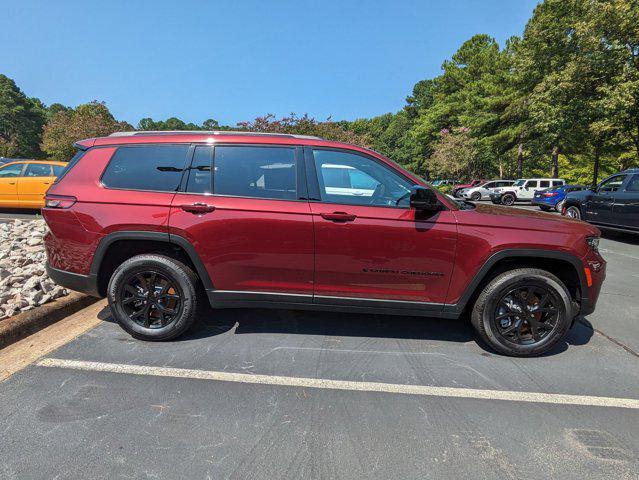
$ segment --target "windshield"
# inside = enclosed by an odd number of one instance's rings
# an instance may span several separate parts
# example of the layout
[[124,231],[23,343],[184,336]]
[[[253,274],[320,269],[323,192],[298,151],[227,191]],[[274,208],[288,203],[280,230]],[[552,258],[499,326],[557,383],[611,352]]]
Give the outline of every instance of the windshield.
[[526,180],[524,179],[518,179],[514,184],[514,186],[523,186],[525,184]]

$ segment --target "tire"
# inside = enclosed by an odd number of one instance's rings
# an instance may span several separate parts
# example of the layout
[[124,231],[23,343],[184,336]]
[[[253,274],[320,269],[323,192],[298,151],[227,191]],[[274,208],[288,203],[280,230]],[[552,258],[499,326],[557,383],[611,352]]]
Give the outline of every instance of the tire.
[[565,337],[571,325],[573,317],[571,296],[565,286],[556,276],[544,270],[531,268],[523,268],[508,271],[497,276],[488,283],[479,295],[474,305],[471,315],[471,322],[481,339],[497,352],[508,356],[531,357],[540,355],[551,349]]
[[479,192],[473,192],[470,197],[472,201],[477,201],[481,200],[481,193]]
[[[203,301],[198,294],[198,277],[190,268],[181,262],[169,257],[153,254],[143,254],[131,258],[122,263],[114,272],[108,284],[107,295],[111,312],[122,328],[135,338],[150,341],[162,341],[176,338],[192,326]],[[147,313],[139,314],[140,310]]]
[[575,219],[580,220],[581,218],[581,213],[579,207],[574,205],[571,205],[567,207],[565,216]]
[[561,213],[563,208],[563,206],[565,202],[565,200],[563,200],[559,202],[554,207],[557,212]]
[[511,193],[507,193],[503,195],[502,194],[501,200],[502,204],[508,206],[510,206],[514,204],[516,199],[515,195]]

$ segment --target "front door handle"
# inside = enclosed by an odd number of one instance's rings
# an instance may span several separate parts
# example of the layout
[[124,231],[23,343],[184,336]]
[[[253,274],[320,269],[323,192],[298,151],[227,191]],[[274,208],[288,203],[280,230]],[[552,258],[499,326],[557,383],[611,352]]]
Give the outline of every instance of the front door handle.
[[322,218],[332,221],[339,222],[349,222],[354,221],[358,216],[344,212],[334,212],[332,213],[321,213]]
[[212,205],[200,202],[198,202],[191,204],[184,204],[180,205],[181,209],[187,212],[195,214],[201,214],[208,213],[214,211],[216,207]]

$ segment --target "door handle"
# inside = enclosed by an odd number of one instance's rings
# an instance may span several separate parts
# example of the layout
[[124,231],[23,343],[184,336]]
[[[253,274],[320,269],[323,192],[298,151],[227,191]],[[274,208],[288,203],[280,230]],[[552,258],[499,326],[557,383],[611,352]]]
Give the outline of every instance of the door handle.
[[347,222],[354,221],[358,216],[344,212],[334,212],[332,213],[321,213],[322,218],[332,221],[339,222]]
[[214,211],[216,207],[212,205],[200,202],[198,202],[191,204],[184,204],[180,205],[181,209],[187,212],[195,214],[201,214],[208,213]]

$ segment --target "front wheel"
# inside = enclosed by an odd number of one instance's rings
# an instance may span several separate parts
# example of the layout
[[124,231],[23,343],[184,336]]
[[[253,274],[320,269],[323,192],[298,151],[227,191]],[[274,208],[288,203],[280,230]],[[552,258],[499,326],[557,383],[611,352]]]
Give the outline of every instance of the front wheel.
[[182,334],[194,323],[200,300],[197,289],[197,276],[190,268],[177,260],[161,255],[145,254],[135,256],[122,263],[114,272],[109,282],[107,294],[110,308],[113,315],[123,329],[136,338],[152,341],[169,340]]
[[506,355],[524,357],[538,356],[551,349],[564,338],[570,327],[572,319],[572,306],[570,294],[563,283],[551,273],[541,269],[523,268],[503,273],[494,278],[483,290],[478,297],[471,314],[471,322],[481,338],[492,348],[498,352]]
[[577,220],[581,219],[581,213],[578,207],[573,205],[569,206],[566,210],[566,216],[570,218],[577,219]]
[[481,199],[481,193],[479,192],[473,192],[471,195],[471,200],[476,201],[482,200]]
[[511,206],[515,203],[515,197],[513,194],[507,193],[509,194],[504,194],[501,198],[502,205]]

